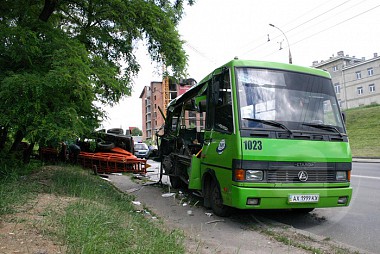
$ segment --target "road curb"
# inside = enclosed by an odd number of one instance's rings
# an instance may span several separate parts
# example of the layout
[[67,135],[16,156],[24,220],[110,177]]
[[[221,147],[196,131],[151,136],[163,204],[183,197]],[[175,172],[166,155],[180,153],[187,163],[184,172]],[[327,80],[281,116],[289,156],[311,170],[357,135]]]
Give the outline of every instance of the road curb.
[[[335,240],[329,239],[328,237],[320,235],[315,234],[304,230],[295,228],[289,225],[281,223],[281,222],[271,220],[267,218],[260,218],[260,223],[264,224],[265,226],[274,227],[275,227],[275,230],[280,231],[290,231],[290,234],[295,233],[295,234],[299,234],[307,238],[311,239],[315,242],[320,243],[325,243],[329,246],[349,251],[348,253],[363,254],[375,254],[375,253],[364,250]],[[335,253],[339,253],[341,252],[337,252]]]
[[367,163],[380,163],[380,158],[371,158],[367,157],[369,158],[363,157],[353,157],[352,160],[352,162]]

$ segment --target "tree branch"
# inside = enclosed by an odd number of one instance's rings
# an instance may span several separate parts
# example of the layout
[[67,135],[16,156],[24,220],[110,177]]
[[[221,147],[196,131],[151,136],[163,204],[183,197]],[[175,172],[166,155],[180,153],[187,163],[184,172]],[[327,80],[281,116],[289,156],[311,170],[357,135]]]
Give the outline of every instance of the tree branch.
[[46,22],[52,14],[54,11],[57,4],[58,0],[45,0],[44,8],[43,9],[39,16],[39,19]]

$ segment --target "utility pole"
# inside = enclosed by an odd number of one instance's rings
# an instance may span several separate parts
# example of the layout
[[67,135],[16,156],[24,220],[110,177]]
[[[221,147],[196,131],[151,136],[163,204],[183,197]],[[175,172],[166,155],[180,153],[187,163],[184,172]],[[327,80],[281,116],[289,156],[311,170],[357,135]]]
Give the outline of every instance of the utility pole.
[[[268,24],[271,26],[277,29],[282,33],[285,38],[286,39],[289,51],[289,64],[292,64],[292,58],[291,54],[290,45],[287,37],[283,31],[279,28],[276,26],[272,24]],[[280,50],[282,49],[281,47]]]

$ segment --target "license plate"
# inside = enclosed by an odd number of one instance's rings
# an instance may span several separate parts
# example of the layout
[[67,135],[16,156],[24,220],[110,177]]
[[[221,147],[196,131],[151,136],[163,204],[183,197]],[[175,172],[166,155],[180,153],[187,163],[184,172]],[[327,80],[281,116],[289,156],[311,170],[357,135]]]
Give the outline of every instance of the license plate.
[[317,194],[298,194],[296,195],[289,195],[289,200],[288,198],[289,203],[317,203],[319,200],[319,195]]

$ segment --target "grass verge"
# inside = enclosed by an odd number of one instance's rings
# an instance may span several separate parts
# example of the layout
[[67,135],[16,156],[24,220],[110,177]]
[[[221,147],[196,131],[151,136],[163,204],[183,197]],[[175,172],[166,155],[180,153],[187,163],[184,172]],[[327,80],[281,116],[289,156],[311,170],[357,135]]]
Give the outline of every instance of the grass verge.
[[35,182],[29,182],[25,181],[28,175],[41,165],[38,163],[33,163],[26,166],[22,164],[21,165],[11,160],[0,159],[0,216],[5,214],[9,214],[15,212],[15,206],[23,204],[29,200],[37,195],[36,189],[40,186]]
[[354,157],[380,157],[380,105],[372,105],[370,106],[362,107],[346,110],[346,125],[348,134],[350,141],[350,146]]
[[53,205],[46,206],[43,211],[39,211],[39,215],[43,216],[43,221],[38,222],[39,233],[51,239],[58,244],[65,246],[66,253],[164,253],[185,253],[182,233],[176,230],[169,231],[162,226],[161,222],[136,211],[131,203],[132,197],[120,192],[107,182],[77,167],[53,166],[55,167],[44,167],[37,173],[11,181],[3,181],[0,187],[0,196],[2,213],[0,218],[7,214],[17,212],[18,206],[27,200],[32,201],[37,195],[46,194],[65,198],[66,204],[58,209]]

